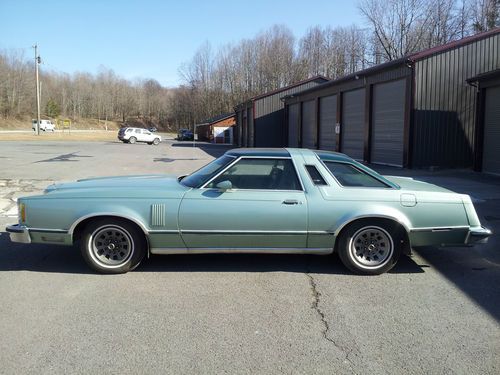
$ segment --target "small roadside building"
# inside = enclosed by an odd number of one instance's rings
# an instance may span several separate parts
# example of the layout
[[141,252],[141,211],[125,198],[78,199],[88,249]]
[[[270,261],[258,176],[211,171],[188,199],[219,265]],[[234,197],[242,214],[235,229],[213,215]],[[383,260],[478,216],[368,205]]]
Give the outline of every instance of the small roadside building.
[[500,93],[498,75],[500,67],[500,28],[492,30],[410,55],[403,58],[382,64],[309,89],[285,95],[286,146],[340,151],[360,161],[411,168],[430,167],[473,167],[494,173],[500,173],[500,163],[492,161],[500,158],[500,124],[498,120],[500,108]]
[[284,121],[284,104],[281,100],[282,97],[288,95],[317,86],[328,81],[327,77],[317,76],[306,80],[260,95],[254,97],[245,102],[241,103],[235,107],[236,119],[236,135],[235,144],[241,147],[282,147],[286,141],[286,125]]
[[195,127],[198,141],[202,141],[214,143],[233,144],[234,142],[233,130],[236,123],[236,118],[234,113],[227,113],[214,117],[194,126]]

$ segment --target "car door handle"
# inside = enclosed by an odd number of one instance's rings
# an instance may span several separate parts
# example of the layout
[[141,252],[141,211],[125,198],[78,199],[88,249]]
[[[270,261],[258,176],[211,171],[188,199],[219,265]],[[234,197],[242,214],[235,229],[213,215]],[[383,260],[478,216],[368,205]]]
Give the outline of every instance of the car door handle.
[[301,204],[301,202],[295,199],[287,199],[283,201],[282,204],[289,205],[296,205]]

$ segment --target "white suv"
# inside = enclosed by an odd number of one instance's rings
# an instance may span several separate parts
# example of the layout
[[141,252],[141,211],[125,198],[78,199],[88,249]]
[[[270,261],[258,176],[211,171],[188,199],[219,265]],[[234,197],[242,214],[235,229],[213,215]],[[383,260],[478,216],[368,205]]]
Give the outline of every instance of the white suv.
[[[54,132],[55,128],[55,124],[50,120],[40,120],[40,130],[45,131],[49,131]],[[38,120],[34,119],[32,121],[32,130],[36,131],[36,127],[37,121]]]
[[161,141],[161,136],[153,133],[146,129],[138,128],[127,127],[125,128],[121,128],[118,133],[118,139],[125,143],[129,143],[133,144],[137,142],[145,142],[151,145],[158,145]]

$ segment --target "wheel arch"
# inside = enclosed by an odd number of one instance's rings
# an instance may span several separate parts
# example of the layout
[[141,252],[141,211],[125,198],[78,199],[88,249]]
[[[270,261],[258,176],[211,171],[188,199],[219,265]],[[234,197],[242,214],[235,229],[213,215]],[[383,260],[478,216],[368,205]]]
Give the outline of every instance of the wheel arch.
[[335,237],[334,252],[336,252],[339,241],[340,234],[345,230],[352,224],[359,221],[367,221],[371,219],[379,220],[393,223],[402,230],[403,238],[402,251],[404,254],[411,255],[411,246],[409,233],[411,227],[408,219],[404,216],[395,215],[373,214],[361,214],[349,218],[339,225],[334,233]]
[[68,231],[68,235],[70,233],[72,242],[79,238],[84,227],[91,221],[96,219],[109,218],[113,218],[118,219],[125,220],[131,223],[140,229],[144,235],[147,242],[148,252],[149,254],[149,233],[147,229],[141,221],[135,218],[126,215],[110,212],[105,212],[101,213],[94,213],[82,216],[73,223]]

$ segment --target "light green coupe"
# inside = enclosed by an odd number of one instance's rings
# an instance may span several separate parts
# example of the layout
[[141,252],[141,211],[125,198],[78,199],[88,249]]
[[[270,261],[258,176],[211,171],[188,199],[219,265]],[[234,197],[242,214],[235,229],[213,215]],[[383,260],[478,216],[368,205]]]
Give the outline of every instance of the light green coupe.
[[234,149],[189,176],[173,177],[157,175],[96,178],[49,186],[43,195],[19,198],[19,224],[6,227],[13,242],[71,245],[79,239],[83,257],[94,270],[104,273],[124,273],[137,267],[146,254],[213,253],[235,252],[329,254],[336,251],[345,265],[354,272],[366,274],[380,274],[393,268],[401,253],[409,253],[412,247],[435,245],[461,246],[486,241],[492,231],[482,227],[469,196],[455,193],[434,185],[403,177],[384,177],[343,154],[302,149]]

